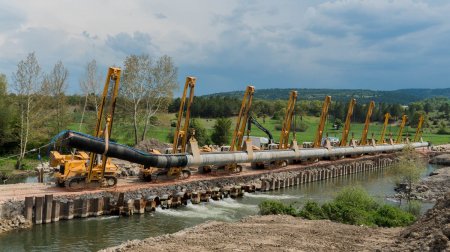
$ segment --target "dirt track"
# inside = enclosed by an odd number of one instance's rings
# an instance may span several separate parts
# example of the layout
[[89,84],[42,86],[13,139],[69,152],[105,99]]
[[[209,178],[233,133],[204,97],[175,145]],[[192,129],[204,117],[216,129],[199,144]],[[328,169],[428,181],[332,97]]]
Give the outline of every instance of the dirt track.
[[271,216],[255,216],[247,218],[235,223],[210,222],[172,234],[147,239],[140,241],[130,241],[117,247],[107,249],[104,251],[271,251],[373,251],[393,243],[395,238],[400,232],[400,228],[371,228],[342,224],[324,220],[316,221],[306,220],[289,216]]
[[49,185],[35,183],[0,185],[0,203],[9,200],[23,200],[27,196],[43,196],[46,194],[53,194],[55,197],[60,196],[71,196],[75,197],[79,195],[85,194],[105,192],[123,192],[148,188],[155,188],[170,185],[174,185],[197,181],[232,178],[242,177],[254,175],[260,175],[278,172],[283,172],[304,169],[308,167],[314,167],[329,164],[333,164],[344,163],[350,161],[355,161],[361,159],[369,158],[372,156],[363,156],[365,157],[343,159],[336,161],[322,161],[310,164],[298,165],[292,165],[280,168],[268,170],[253,170],[246,168],[239,174],[221,175],[222,176],[207,175],[194,173],[189,179],[185,180],[168,181],[152,183],[146,182],[141,182],[138,178],[119,179],[118,185],[114,188],[106,189],[107,188],[87,189],[80,191],[68,191],[67,189],[58,187],[53,184]]

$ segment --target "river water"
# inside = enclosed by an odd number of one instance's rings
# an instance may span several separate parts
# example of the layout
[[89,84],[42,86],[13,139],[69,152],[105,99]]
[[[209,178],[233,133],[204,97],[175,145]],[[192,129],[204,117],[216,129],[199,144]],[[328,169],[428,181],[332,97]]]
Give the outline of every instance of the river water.
[[[44,225],[35,225],[29,230],[14,231],[0,235],[0,251],[92,251],[116,245],[128,240],[139,239],[176,232],[185,228],[191,227],[209,220],[235,221],[247,216],[258,214],[258,203],[268,199],[273,199],[300,206],[308,200],[314,200],[322,202],[332,199],[339,190],[348,185],[360,185],[381,202],[392,204],[398,204],[394,201],[386,199],[386,195],[394,194],[392,176],[388,169],[355,174],[344,177],[340,177],[329,180],[310,183],[264,193],[245,194],[243,198],[234,200],[229,198],[219,201],[214,201],[197,205],[188,204],[187,206],[168,210],[157,209],[156,212],[126,217],[109,216],[65,221]],[[437,167],[429,165],[423,175],[428,174]],[[422,211],[432,208],[432,204],[423,204]]]

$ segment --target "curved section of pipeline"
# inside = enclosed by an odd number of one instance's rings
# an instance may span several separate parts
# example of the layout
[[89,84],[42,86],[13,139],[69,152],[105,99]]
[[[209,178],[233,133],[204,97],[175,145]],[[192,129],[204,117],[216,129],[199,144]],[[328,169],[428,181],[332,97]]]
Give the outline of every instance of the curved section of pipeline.
[[162,155],[157,155],[144,152],[133,148],[110,141],[107,147],[103,139],[72,131],[68,131],[64,134],[62,142],[70,147],[89,152],[99,153],[100,154],[105,153],[106,156],[120,159],[135,163],[141,164],[147,167],[169,168],[170,167],[183,167],[187,166],[187,156],[184,154]]
[[[255,151],[252,156],[245,152],[219,152],[201,153],[199,159],[194,159],[193,155],[188,153],[180,154],[174,154],[158,155],[147,153],[141,151],[127,146],[112,142],[106,145],[103,139],[94,137],[80,133],[71,131],[67,131],[64,135],[64,139],[62,141],[70,147],[89,152],[100,153],[104,153],[107,146],[106,156],[117,158],[150,167],[164,168],[175,167],[218,165],[223,165],[233,163],[238,163],[259,162],[281,160],[298,159],[319,158],[323,158],[386,152],[393,152],[402,150],[408,145],[404,144],[348,147],[337,147],[329,150],[325,148],[309,149],[299,149],[297,152],[293,150],[285,150]],[[428,147],[428,142],[411,143],[412,148]]]

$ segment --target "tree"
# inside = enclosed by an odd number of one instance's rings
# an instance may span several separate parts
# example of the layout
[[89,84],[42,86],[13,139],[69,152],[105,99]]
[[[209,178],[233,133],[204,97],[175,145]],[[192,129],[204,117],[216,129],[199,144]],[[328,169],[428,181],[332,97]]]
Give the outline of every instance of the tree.
[[135,144],[137,144],[139,136],[139,129],[143,129],[141,137],[141,140],[145,140],[148,129],[152,122],[151,118],[159,111],[167,109],[168,104],[173,95],[173,91],[178,85],[176,81],[177,77],[177,70],[171,58],[167,56],[163,56],[156,61],[153,66],[152,60],[149,56],[145,55],[131,55],[126,58],[121,88],[121,93],[130,106],[125,106],[131,108],[134,132],[134,136]]
[[231,130],[231,126],[232,124],[231,120],[227,118],[220,118],[218,119],[217,119],[213,128],[213,132],[211,136],[211,138],[212,142],[218,145],[224,145],[228,143],[231,136],[230,134]]
[[0,131],[0,152],[7,151],[3,146],[7,144],[12,141],[11,123],[13,115],[11,109],[9,98],[7,94],[7,87],[8,85],[6,75],[0,73]]
[[17,95],[18,107],[20,120],[18,129],[19,145],[20,150],[17,165],[19,169],[22,167],[22,162],[26,152],[29,138],[31,121],[31,116],[36,105],[35,102],[37,92],[40,88],[41,80],[41,69],[37,60],[34,51],[33,53],[29,53],[26,59],[20,61],[17,66],[17,71],[13,75],[13,87]]
[[169,104],[169,100],[173,97],[173,90],[178,88],[177,77],[177,69],[174,65],[173,61],[170,56],[165,55],[158,59],[152,71],[151,79],[147,80],[146,85],[146,89],[147,93],[145,97],[146,110],[145,115],[144,127],[142,135],[141,140],[145,140],[151,121],[150,119],[155,116],[156,113],[162,109],[167,109]]
[[89,102],[89,98],[91,98],[91,102],[95,107],[96,116],[98,113],[98,103],[97,98],[100,91],[100,81],[101,77],[98,71],[97,64],[95,58],[91,61],[87,63],[85,70],[85,74],[83,78],[79,83],[84,95],[84,103],[79,127],[79,131],[81,131],[86,109]]
[[419,181],[422,173],[425,168],[425,162],[423,158],[418,154],[412,146],[407,146],[402,152],[399,157],[399,161],[393,167],[391,171],[396,176],[398,185],[403,184],[407,185],[405,192],[407,201],[411,201],[412,197],[411,192],[412,194],[412,189],[413,183]]
[[151,80],[152,69],[150,56],[146,55],[129,55],[125,60],[124,64],[124,68],[121,89],[121,93],[126,97],[126,101],[131,102],[131,109],[133,118],[134,136],[134,141],[136,145],[138,142],[138,133],[139,121],[138,123],[139,109],[141,104],[147,96],[148,92],[147,88],[148,84]]
[[53,126],[54,130],[51,134],[55,134],[59,132],[67,126],[66,107],[66,100],[65,93],[67,89],[67,85],[66,81],[68,77],[68,71],[63,64],[62,61],[58,61],[55,65],[50,74],[44,76],[43,88],[47,94],[51,95],[51,106],[54,111],[51,121],[55,123]]

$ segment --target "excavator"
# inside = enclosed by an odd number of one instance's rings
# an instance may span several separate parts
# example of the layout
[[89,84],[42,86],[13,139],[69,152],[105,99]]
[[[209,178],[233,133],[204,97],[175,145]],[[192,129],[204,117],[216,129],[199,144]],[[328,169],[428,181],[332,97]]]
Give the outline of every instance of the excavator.
[[313,148],[320,148],[322,144],[322,139],[323,133],[325,126],[327,118],[328,112],[329,107],[331,102],[331,96],[326,96],[323,105],[322,109],[319,123],[314,140],[313,144]]
[[398,135],[396,141],[397,144],[402,142],[402,136],[403,130],[406,124],[408,117],[407,119],[407,115],[403,115],[402,117],[402,121],[400,125]]
[[[194,96],[194,91],[196,82],[196,78],[192,77],[187,77],[184,87],[183,93],[180,101],[180,105],[177,118],[176,129],[174,135],[173,143],[171,151],[172,154],[185,153],[187,149],[188,134],[191,110],[191,106],[193,102]],[[170,167],[166,169],[162,169],[151,167],[144,167],[141,171],[140,176],[146,181],[150,181],[158,179],[176,179],[174,178],[186,179],[190,177],[191,173],[188,169],[186,169],[179,167]],[[153,154],[162,154],[158,151],[154,150],[150,152]],[[184,112],[185,116],[184,124],[182,126],[182,121]],[[187,98],[188,89],[189,91],[189,97]],[[194,141],[196,139],[191,139]]]
[[366,145],[367,143],[367,138],[370,122],[370,121],[375,104],[374,100],[373,102],[372,100],[369,105],[368,110],[366,116],[364,128],[362,133],[361,142],[360,140],[360,145]]
[[353,109],[356,103],[356,99],[353,99],[353,97],[350,101],[346,118],[343,131],[342,136],[340,143],[340,147],[344,147],[347,146],[347,141],[350,129],[351,118],[353,114]]
[[422,128],[424,121],[424,116],[421,114],[419,118],[419,120],[415,135],[413,140],[414,142],[418,142],[420,140],[421,142],[421,137],[423,132]]
[[94,133],[94,137],[103,139],[105,143],[105,149],[103,154],[89,153],[75,150],[72,154],[64,155],[57,151],[50,151],[50,165],[53,167],[59,167],[59,171],[54,174],[57,184],[73,190],[80,189],[87,187],[114,187],[117,183],[117,177],[118,169],[105,154],[107,153],[109,140],[111,137],[116,100],[118,95],[121,72],[120,68],[109,67],[102,95],[102,99],[99,107],[96,125]]
[[378,143],[380,144],[384,144],[386,143],[385,136],[386,131],[388,123],[389,123],[389,120],[391,117],[390,113],[385,113],[384,117],[384,121],[383,128],[381,133],[380,138]]

